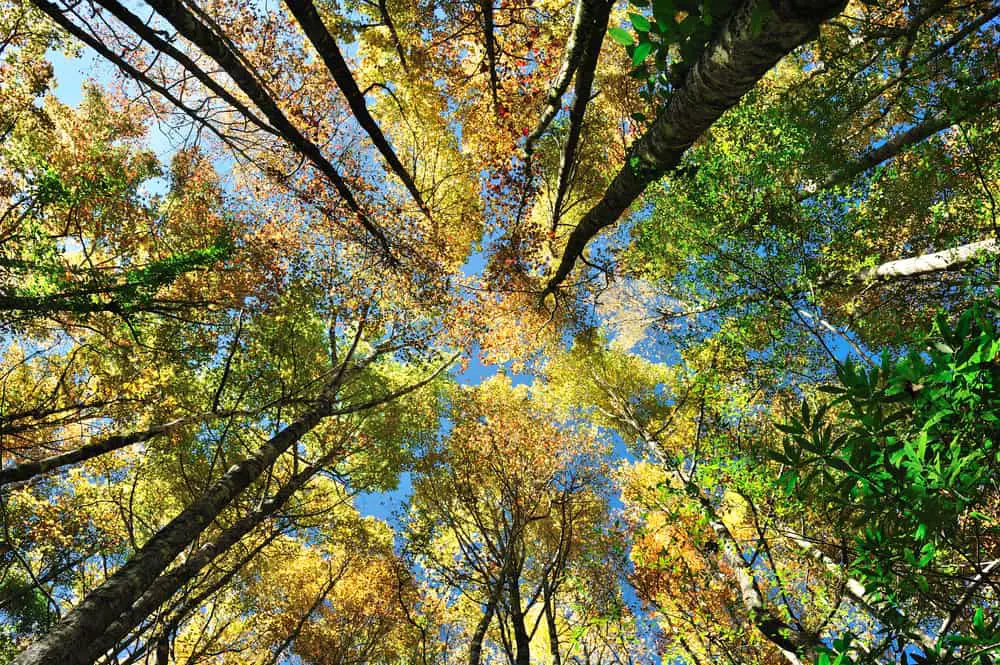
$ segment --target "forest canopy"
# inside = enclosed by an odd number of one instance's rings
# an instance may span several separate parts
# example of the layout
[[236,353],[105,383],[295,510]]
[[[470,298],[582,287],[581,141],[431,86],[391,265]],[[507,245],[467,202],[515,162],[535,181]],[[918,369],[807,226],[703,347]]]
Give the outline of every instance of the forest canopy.
[[998,0],[132,0],[0,0],[0,665],[279,665],[709,665],[993,664],[1000,656],[1000,12]]

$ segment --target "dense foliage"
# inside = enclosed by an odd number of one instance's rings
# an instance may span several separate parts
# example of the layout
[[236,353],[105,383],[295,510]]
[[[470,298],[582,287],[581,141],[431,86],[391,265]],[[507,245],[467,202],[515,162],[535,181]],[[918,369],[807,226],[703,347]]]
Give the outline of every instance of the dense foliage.
[[274,3],[179,0],[0,0],[0,664],[108,664],[523,665],[928,663],[986,665],[1000,659],[1000,244],[996,234],[1000,175],[1000,7],[995,0],[344,0],[284,0]]

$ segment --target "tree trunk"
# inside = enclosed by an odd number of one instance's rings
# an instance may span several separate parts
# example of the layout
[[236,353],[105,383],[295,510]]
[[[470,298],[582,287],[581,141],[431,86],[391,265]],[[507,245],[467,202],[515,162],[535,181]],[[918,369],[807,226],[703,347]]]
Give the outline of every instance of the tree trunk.
[[109,436],[70,451],[47,457],[40,460],[27,462],[0,469],[0,487],[10,483],[21,482],[56,469],[93,458],[109,452],[152,439],[165,434],[181,426],[214,418],[222,417],[222,415],[208,414],[205,415],[179,419],[151,427],[146,430]]
[[364,95],[355,80],[333,37],[327,29],[312,0],[284,0],[286,4],[318,53],[347,101],[355,118],[368,135],[385,160],[393,173],[401,180],[424,214],[430,218],[430,214],[412,177],[400,161],[378,125],[368,110]]
[[560,109],[562,98],[578,65],[593,21],[591,17],[595,0],[577,0],[572,28],[566,46],[564,59],[558,72],[548,90],[545,107],[542,112],[536,126],[525,140],[525,152],[529,157],[533,153],[535,144],[546,130]]
[[895,606],[887,605],[868,592],[864,585],[854,578],[845,576],[843,567],[831,559],[819,549],[803,537],[798,534],[788,531],[787,535],[806,555],[820,562],[835,575],[844,578],[845,588],[848,596],[863,609],[886,625],[901,627],[908,636],[916,638],[925,650],[934,650],[936,640],[911,622],[909,618]]
[[[246,68],[239,58],[209,27],[204,24],[179,0],[147,0],[149,4],[162,16],[186,39],[190,41],[217,63],[265,115],[269,121],[292,146],[312,163],[334,186],[338,193],[366,231],[376,240],[385,257],[395,262],[389,241],[379,228],[365,215],[350,188],[316,144],[306,138],[288,118],[268,92],[259,82],[257,76]],[[102,4],[117,0],[99,0]]]
[[496,610],[500,592],[504,583],[503,574],[496,584],[487,601],[483,615],[477,624],[470,641],[469,654],[469,665],[479,665],[481,660],[483,644],[486,632],[491,622]]
[[494,11],[493,0],[481,0],[481,9],[482,15],[485,47],[489,72],[490,87],[492,102],[495,111],[499,110],[498,88],[499,86],[498,77],[496,69],[496,46],[494,34]]
[[844,0],[815,0],[785,1],[748,0],[731,16],[688,73],[683,86],[673,94],[667,106],[649,129],[632,147],[629,158],[596,205],[587,212],[569,237],[559,267],[547,285],[545,293],[552,293],[566,278],[589,241],[604,228],[614,223],[643,192],[647,185],[678,165],[683,154],[724,112],[736,104],[782,57],[817,34],[820,23],[840,12]]
[[656,438],[648,435],[638,423],[633,421],[644,443],[684,487],[685,491],[699,506],[704,517],[715,534],[719,544],[718,552],[734,571],[741,601],[751,623],[762,636],[774,645],[791,665],[804,665],[803,660],[811,663],[816,655],[816,647],[820,645],[817,636],[808,634],[783,621],[771,611],[756,581],[753,569],[743,556],[740,545],[718,515],[704,491],[692,480],[684,477],[669,458],[663,454]]
[[782,621],[770,611],[758,586],[751,567],[744,558],[739,545],[729,530],[717,515],[709,500],[702,494],[701,489],[686,481],[689,493],[697,492],[695,497],[701,506],[702,511],[719,541],[720,551],[728,564],[734,569],[742,603],[753,625],[764,637],[778,648],[791,665],[802,665],[804,657],[807,662],[812,662],[817,640]]
[[895,157],[908,148],[921,142],[956,123],[946,112],[939,111],[906,131],[891,138],[880,146],[865,153],[853,162],[833,173],[810,191],[802,194],[799,199],[803,200],[813,197],[814,193],[848,181],[861,174]]
[[554,603],[554,599],[550,587],[546,583],[543,592],[544,596],[543,601],[543,609],[545,613],[546,623],[549,639],[550,652],[553,665],[561,665],[561,658],[559,645],[558,630],[555,618]]
[[245,489],[257,479],[287,450],[320,422],[325,414],[325,408],[316,408],[285,428],[266,443],[251,457],[233,466],[200,497],[163,527],[116,572],[88,595],[47,634],[25,649],[13,662],[17,665],[89,665],[104,653],[104,642],[99,640],[113,623],[132,608],[176,557]]
[[570,123],[565,145],[561,156],[551,227],[554,232],[557,227],[569,186],[570,175],[576,161],[576,155],[587,107],[591,99],[591,92],[601,48],[607,28],[612,3],[602,0],[591,0],[594,4],[591,24],[577,72],[573,105],[569,119]]
[[511,620],[515,639],[516,653],[515,665],[530,665],[530,638],[527,630],[521,602],[520,589],[518,581],[519,575],[512,573],[507,577],[508,595],[508,600],[510,607]]
[[95,640],[94,649],[102,647],[106,650],[112,647],[197,575],[216,558],[226,552],[278,510],[322,468],[334,460],[342,452],[338,449],[328,453],[316,463],[292,477],[268,500],[263,503],[259,509],[237,520],[213,541],[203,546],[177,567],[156,579],[131,608],[110,625],[101,637]]
[[397,54],[400,59],[400,63],[405,73],[409,74],[409,66],[407,62],[403,46],[398,35],[393,21],[386,5],[386,0],[378,0],[378,4],[381,17],[390,34]]

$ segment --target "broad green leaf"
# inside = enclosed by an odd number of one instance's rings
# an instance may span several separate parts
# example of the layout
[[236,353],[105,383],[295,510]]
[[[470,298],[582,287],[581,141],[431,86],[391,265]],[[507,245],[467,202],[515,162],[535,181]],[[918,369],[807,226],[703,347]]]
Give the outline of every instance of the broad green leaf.
[[611,28],[607,31],[614,41],[623,46],[630,46],[636,43],[635,42],[631,34],[625,30],[620,28]]
[[634,66],[638,66],[642,64],[648,56],[653,47],[652,43],[646,41],[637,45],[632,56],[632,63]]
[[649,22],[643,15],[635,13],[630,13],[628,16],[633,27],[639,32],[649,32],[650,28]]

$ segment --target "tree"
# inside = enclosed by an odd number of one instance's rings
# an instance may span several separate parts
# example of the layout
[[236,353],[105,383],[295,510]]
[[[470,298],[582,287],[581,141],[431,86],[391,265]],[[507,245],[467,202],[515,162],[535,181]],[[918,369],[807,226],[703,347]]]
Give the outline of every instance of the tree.
[[965,312],[953,326],[941,315],[923,355],[914,350],[894,362],[887,356],[880,365],[867,372],[847,363],[839,372],[839,384],[823,388],[837,397],[814,410],[804,401],[800,414],[781,427],[790,434],[782,451],[773,456],[788,467],[781,479],[791,492],[802,482],[800,494],[837,512],[854,553],[850,568],[871,594],[892,602],[918,601],[936,616],[944,616],[933,644],[923,646],[928,656],[948,662],[974,662],[997,645],[995,618],[987,624],[984,607],[977,607],[980,589],[998,563],[985,557],[980,542],[996,522],[996,466],[1000,458],[995,451],[995,359],[997,352],[994,312],[977,308]]
[[[692,0],[372,0],[224,3],[189,0],[4,0],[0,18],[0,328],[0,655],[17,663],[420,663],[831,663],[988,662],[997,653],[997,500],[993,379],[995,364],[998,7],[994,1]],[[66,59],[81,55],[91,77],[77,102],[65,93]],[[357,494],[382,493],[383,510]]]
[[567,647],[563,642],[566,605],[560,601],[574,571],[584,557],[605,508],[606,497],[602,495],[600,446],[584,432],[562,431],[532,411],[525,390],[513,388],[503,375],[483,383],[472,393],[456,393],[452,399],[451,429],[441,447],[429,450],[414,481],[415,491],[408,524],[411,550],[419,565],[446,589],[452,603],[471,615],[467,662],[480,664],[489,635],[495,648],[505,653],[511,663],[531,663],[532,643],[542,626],[549,639],[545,648],[554,662],[559,662]]

